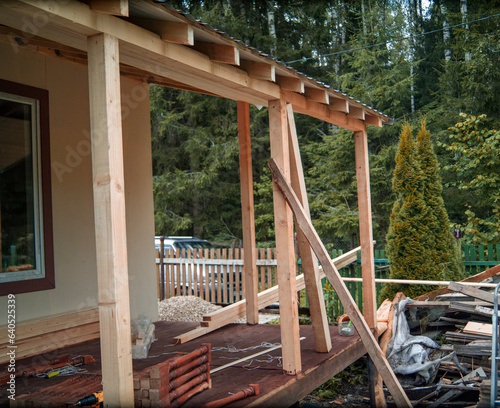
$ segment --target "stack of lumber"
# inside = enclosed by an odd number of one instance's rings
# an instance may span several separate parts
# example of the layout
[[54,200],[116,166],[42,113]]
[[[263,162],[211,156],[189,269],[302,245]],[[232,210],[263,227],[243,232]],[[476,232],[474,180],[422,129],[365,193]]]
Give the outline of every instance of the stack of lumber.
[[[9,337],[8,328],[3,326],[0,330],[0,349],[7,350],[9,345],[16,345],[16,359],[19,359],[49,352],[67,346],[80,343],[99,338],[99,318],[98,309],[94,308],[73,313],[68,313],[21,323],[17,323],[15,330],[15,342],[11,343]],[[0,364],[8,362],[10,357],[4,353],[0,358]]]
[[188,399],[200,392],[211,387],[210,374],[211,348],[211,344],[202,344],[201,346],[190,353],[170,358],[163,362],[148,368],[134,376],[134,398],[136,407],[178,407],[185,403]]

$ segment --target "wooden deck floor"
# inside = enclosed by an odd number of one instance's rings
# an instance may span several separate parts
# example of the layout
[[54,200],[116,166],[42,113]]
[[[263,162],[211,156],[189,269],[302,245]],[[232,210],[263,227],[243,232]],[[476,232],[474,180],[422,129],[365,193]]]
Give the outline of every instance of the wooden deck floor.
[[[183,407],[197,407],[207,402],[225,397],[244,388],[250,383],[259,383],[260,395],[232,403],[227,407],[258,406],[289,407],[304,396],[365,354],[365,349],[358,335],[350,337],[339,336],[336,327],[330,327],[333,347],[329,353],[317,353],[314,348],[314,340],[311,326],[300,326],[300,333],[305,339],[301,341],[302,366],[303,370],[299,376],[284,375],[277,359],[271,359],[281,355],[281,349],[273,351],[237,365],[217,372],[212,375],[212,388],[197,395],[188,401]],[[156,336],[158,340],[151,346],[148,359],[133,360],[134,372],[168,359],[173,353],[192,351],[203,343],[212,343],[212,369],[263,350],[262,343],[280,343],[280,325],[266,325],[251,326],[244,324],[232,324],[182,345],[172,345],[172,338],[198,326],[198,323],[176,322],[162,322],[156,322]],[[70,353],[70,357],[82,354],[91,354],[98,361],[86,366],[89,373],[100,373],[100,349],[98,341],[91,341],[83,344],[67,347],[45,355],[44,358],[52,358],[58,355]],[[16,395],[27,394],[63,381],[68,377],[55,377],[50,379],[34,378],[19,378],[16,383]],[[17,362],[18,368],[39,362],[40,358],[32,357]],[[229,349],[249,349],[245,351],[230,352]],[[0,373],[7,372],[4,364],[0,369]],[[0,406],[7,401],[0,397]]]

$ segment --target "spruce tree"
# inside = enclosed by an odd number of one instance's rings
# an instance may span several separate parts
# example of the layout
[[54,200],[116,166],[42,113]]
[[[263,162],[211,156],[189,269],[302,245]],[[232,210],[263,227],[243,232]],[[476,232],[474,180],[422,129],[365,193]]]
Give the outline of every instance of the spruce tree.
[[[411,279],[430,280],[435,278],[433,264],[431,248],[432,244],[431,235],[428,223],[430,216],[430,209],[425,202],[423,190],[425,184],[424,177],[416,152],[416,146],[413,138],[410,123],[405,123],[402,128],[396,159],[393,182],[393,189],[397,196],[390,218],[390,224],[387,236],[386,252],[390,263],[390,279]],[[381,292],[381,298],[388,298],[392,299],[397,292],[401,291],[410,297],[415,297],[429,290],[428,286],[416,285],[386,284]]]
[[454,238],[451,233],[449,218],[445,208],[442,196],[442,186],[439,174],[439,169],[437,157],[432,146],[430,133],[426,128],[426,120],[422,119],[420,125],[420,129],[417,135],[417,151],[422,170],[424,183],[423,190],[426,203],[430,210],[430,216],[427,224],[434,242],[431,248],[432,258],[436,272],[435,279],[440,280],[460,280],[464,274],[464,270],[460,255]]

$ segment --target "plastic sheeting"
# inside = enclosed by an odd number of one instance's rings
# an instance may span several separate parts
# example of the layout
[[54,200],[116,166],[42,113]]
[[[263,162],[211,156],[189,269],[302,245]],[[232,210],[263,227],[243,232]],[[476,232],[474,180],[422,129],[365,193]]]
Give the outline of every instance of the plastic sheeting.
[[392,338],[389,342],[387,352],[388,360],[394,373],[412,377],[404,378],[414,386],[426,385],[432,382],[436,376],[440,361],[453,359],[456,360],[455,352],[444,356],[444,352],[440,350],[440,346],[434,341],[428,337],[424,336],[415,336],[411,335],[408,323],[405,314],[405,309],[407,304],[413,300],[407,298],[394,305],[394,314],[393,333]]

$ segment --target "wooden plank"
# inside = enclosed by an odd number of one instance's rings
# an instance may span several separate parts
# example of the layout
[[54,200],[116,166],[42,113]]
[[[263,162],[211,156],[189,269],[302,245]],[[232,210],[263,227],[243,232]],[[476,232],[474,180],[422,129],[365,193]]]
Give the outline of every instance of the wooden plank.
[[[174,338],[174,343],[179,342],[183,343],[215,330],[240,318],[245,317],[245,309],[246,305],[245,301],[241,301],[208,314],[203,317],[204,322],[214,322],[206,327],[200,327],[205,330],[193,330],[178,336]],[[258,301],[259,309],[262,309],[278,301],[279,295],[278,286],[274,286],[258,294]],[[339,269],[351,263],[356,261],[356,253],[360,250],[360,246],[340,256],[332,261],[336,266]],[[305,288],[304,274],[296,276],[296,282],[297,290],[301,290]],[[320,267],[320,279],[326,276]]]
[[134,17],[128,19],[133,23],[159,35],[162,40],[166,42],[191,46],[194,45],[194,34],[193,27],[186,23],[145,18],[140,18]]
[[266,63],[261,62],[257,62],[246,60],[240,60],[240,67],[246,71],[249,75],[251,77],[256,79],[269,81],[274,82],[276,81],[275,69],[274,65]]
[[[259,292],[265,290],[266,288],[266,267],[260,266],[259,265],[260,284],[260,288]],[[259,251],[259,259],[264,259],[266,255],[266,249],[264,248],[260,248]]]
[[377,127],[382,127],[383,124],[381,119],[380,116],[372,115],[365,113],[365,124]]
[[105,34],[99,34],[88,38],[88,61],[92,157],[95,229],[99,304],[103,385],[104,398],[109,405],[122,406],[132,406],[134,402],[129,299],[127,243],[122,132],[118,39]]
[[[205,295],[205,299],[206,301],[210,301],[210,279],[211,271],[209,266],[205,264],[204,269],[204,277]],[[209,249],[204,249],[204,257],[205,259],[209,259],[210,257],[209,253]]]
[[194,49],[208,56],[212,61],[227,64],[238,66],[240,65],[240,58],[239,51],[236,47],[231,45],[210,43],[208,42],[196,41],[193,46]]
[[[216,266],[218,284],[217,285],[217,302],[220,303],[222,302],[222,291],[223,289],[225,293],[226,289],[223,285],[223,269],[222,265],[218,265],[220,266]],[[216,248],[215,253],[216,258],[219,259],[221,258],[221,250],[220,248]]]
[[[83,324],[98,322],[99,318],[99,313],[98,308],[93,308],[76,312],[66,313],[39,319],[22,322],[16,324],[16,341],[23,339],[42,335],[60,330],[76,327]],[[3,326],[0,330],[0,344],[8,343],[9,339],[7,330],[7,326]]]
[[366,119],[365,112],[364,108],[358,107],[351,105],[350,104],[349,109],[348,116],[350,116],[356,119],[363,121]]
[[344,113],[349,113],[349,104],[347,99],[330,98],[330,109],[336,111]]
[[101,13],[109,14],[118,16],[127,17],[129,16],[129,7],[128,0],[90,0],[90,6],[92,10]]
[[304,93],[305,91],[304,81],[299,78],[279,75],[276,75],[276,82],[283,90],[300,93]]
[[376,328],[376,299],[375,276],[374,251],[372,226],[371,207],[370,184],[368,149],[367,134],[365,129],[364,131],[354,132],[355,148],[356,174],[357,185],[358,203],[361,255],[363,303],[363,309],[364,317],[369,327],[372,329]]
[[[273,281],[273,269],[275,268],[267,266],[269,267],[266,267],[267,281],[267,288],[270,288],[274,286],[275,284]],[[270,248],[268,248],[266,252],[267,252],[267,259],[269,260],[274,259],[272,254],[273,250]]]
[[387,386],[398,407],[401,406],[411,407],[411,404],[380,348],[368,325],[364,319],[341,278],[335,266],[332,262],[325,248],[310,221],[308,220],[300,203],[290,186],[283,171],[279,168],[279,164],[272,158],[268,164],[273,176],[274,185],[277,185],[282,192],[294,213],[296,221],[301,227],[324,269],[326,276],[334,288],[363,342],[366,349]]
[[[318,261],[307,241],[300,227],[296,226],[296,231],[305,282],[307,297],[308,297],[311,321],[315,338],[316,351],[321,352],[328,352],[332,348],[325,302],[319,272]],[[287,104],[287,112],[289,135],[291,184],[301,203],[307,216],[310,219],[309,207],[303,169],[293,113],[293,109],[291,104]]]
[[[275,183],[273,183],[273,198],[275,229],[277,268],[281,323],[282,355],[283,369],[285,373],[293,375],[301,372],[301,363],[297,292],[295,276],[296,272],[292,211]],[[284,176],[289,181],[290,175],[290,164],[286,104],[283,98],[269,102],[269,120],[271,155],[284,169]]]
[[321,89],[306,87],[305,90],[305,97],[312,101],[322,103],[328,105],[330,101],[329,95],[326,89]]
[[477,334],[479,335],[488,336],[492,337],[492,324],[476,322],[474,321],[469,321],[466,325],[463,330],[463,333]]
[[244,102],[237,102],[238,122],[239,155],[240,169],[240,182],[241,196],[243,240],[244,252],[244,272],[245,292],[244,296],[246,300],[247,323],[252,324],[257,324],[259,320],[258,302],[257,297],[259,291],[258,286],[257,253],[255,243],[255,224],[252,169],[252,162],[251,139],[249,109],[248,103]]
[[494,293],[484,291],[476,288],[468,287],[459,283],[455,282],[451,282],[448,286],[449,290],[467,295],[481,300],[486,301],[492,304],[494,303]]

